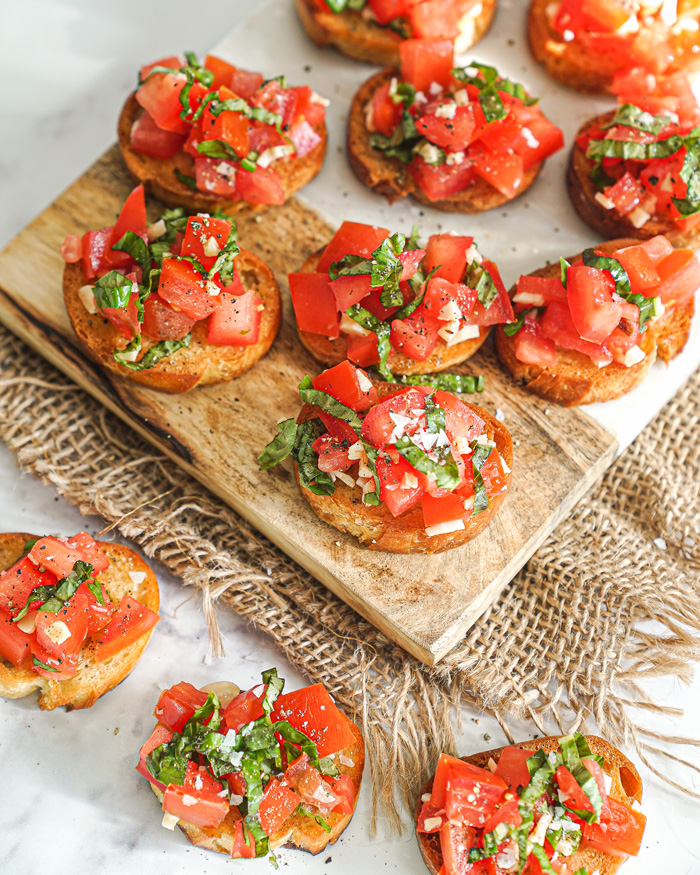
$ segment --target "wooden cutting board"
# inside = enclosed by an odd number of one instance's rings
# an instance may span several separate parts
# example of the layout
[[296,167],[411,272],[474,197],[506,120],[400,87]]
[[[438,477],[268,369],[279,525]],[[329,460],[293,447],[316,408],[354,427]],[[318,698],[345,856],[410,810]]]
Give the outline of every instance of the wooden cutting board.
[[[320,369],[297,341],[286,277],[333,233],[323,219],[296,201],[255,217],[238,219],[240,242],[269,262],[284,292],[284,321],[272,351],[255,368],[236,381],[174,397],[150,391],[100,370],[79,351],[63,305],[61,286],[63,263],[58,250],[65,235],[110,225],[132,187],[115,146],[0,252],[0,321],[190,473],[384,633],[427,664],[435,664],[458,642],[548,535],[611,463],[616,447],[616,439],[581,411],[551,407],[516,388],[500,370],[491,349],[482,350],[462,371],[486,374],[486,391],[472,400],[503,412],[516,446],[511,490],[500,513],[483,534],[464,547],[434,556],[397,556],[369,551],[318,520],[299,494],[290,465],[265,474],[257,471],[256,456],[273,434],[279,418],[295,415],[299,407],[297,385],[305,373],[315,374]],[[152,219],[159,213],[160,204],[148,203]]]

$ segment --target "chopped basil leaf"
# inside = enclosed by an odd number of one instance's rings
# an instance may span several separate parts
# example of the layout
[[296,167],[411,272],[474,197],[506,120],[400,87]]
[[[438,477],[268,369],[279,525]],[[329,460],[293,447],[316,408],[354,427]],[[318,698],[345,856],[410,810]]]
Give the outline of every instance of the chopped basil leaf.
[[412,30],[409,21],[401,16],[390,21],[387,26],[394,31],[403,39],[409,39],[412,34]]
[[[188,333],[185,337],[180,340],[171,340],[161,341],[151,346],[139,361],[131,361],[123,358],[123,351],[115,350],[113,354],[114,359],[124,366],[133,371],[140,371],[149,369],[153,367],[164,358],[171,356],[180,349],[189,347],[192,335]],[[140,337],[137,336],[132,343],[138,339],[140,348]]]
[[497,298],[499,293],[495,283],[489,271],[476,261],[472,261],[466,270],[465,279],[465,283],[473,290],[477,291],[477,298],[484,308],[488,309]]
[[395,379],[387,364],[387,360],[391,350],[390,336],[392,331],[389,322],[384,322],[364,308],[359,304],[355,304],[346,311],[347,316],[368,330],[373,331],[377,336],[377,345],[380,362],[375,368],[387,382],[394,382]]
[[523,310],[518,314],[515,321],[504,325],[503,328],[505,334],[510,337],[515,335],[520,332],[524,325],[525,317],[528,313],[538,313],[541,308],[537,307],[531,307]]
[[[496,68],[475,62],[471,62],[466,68],[455,68],[451,71],[453,76],[462,83],[476,87],[479,91],[479,101],[487,122],[491,122],[503,119],[508,115],[509,110],[505,108],[499,92],[507,93],[522,101],[524,105],[529,106],[538,103],[538,99],[528,96],[523,86],[510,80],[501,78]],[[478,70],[480,75],[472,75],[472,69]]]
[[294,418],[289,418],[277,424],[277,428],[278,434],[266,446],[258,457],[259,470],[268,470],[279,464],[287,458],[293,450],[295,442],[297,430],[297,425]]
[[93,294],[97,305],[100,310],[107,308],[122,308],[128,305],[131,294],[138,291],[138,284],[116,271],[111,271],[96,281],[92,288]]
[[218,273],[222,283],[226,286],[232,282],[235,268],[234,263],[236,256],[240,254],[240,247],[237,242],[233,227],[227,241],[220,251],[213,265],[207,273],[207,278],[211,279]]
[[680,173],[681,178],[687,185],[686,198],[671,197],[671,199],[683,218],[700,212],[700,143],[696,142],[688,147]]
[[604,129],[608,129],[618,126],[632,127],[638,130],[656,135],[664,128],[668,126],[671,121],[668,116],[655,116],[648,112],[643,111],[638,107],[631,104],[624,104],[617,109],[613,118],[609,123],[604,126]]
[[612,139],[590,140],[586,152],[586,157],[599,163],[605,158],[614,158],[644,160],[669,157],[679,151],[684,145],[684,138],[678,135],[673,135],[667,139],[648,143]]
[[38,538],[29,538],[25,543],[23,549],[22,558],[28,554],[32,549],[36,543],[41,539]]
[[40,609],[47,613],[55,613],[62,609],[83,582],[91,580],[94,570],[91,564],[79,560],[74,563],[73,568],[66,577],[51,585],[44,585],[34,588],[30,593],[24,606],[18,615],[12,621],[17,622],[25,616],[33,603],[41,602]]
[[61,670],[57,667],[53,667],[41,661],[35,656],[33,656],[32,661],[34,665],[43,669],[50,672],[57,672]]
[[364,505],[375,506],[379,506],[381,502],[381,487],[376,468],[377,459],[380,451],[372,445],[364,441],[362,441],[365,454],[367,458],[367,466],[371,472],[375,486],[375,490],[364,493],[362,498]]
[[602,190],[615,184],[616,180],[608,175],[603,169],[601,164],[595,164],[591,170],[589,176],[592,181],[596,186],[598,188]]
[[148,246],[140,236],[131,231],[127,231],[112,247],[112,249],[128,253],[131,257],[141,269],[144,277],[148,275],[151,269],[151,258]]
[[415,250],[420,248],[420,232],[417,224],[413,224],[411,231],[406,240],[405,249],[408,251]]
[[86,585],[95,598],[99,605],[104,606],[105,602],[102,591],[102,587],[97,583],[93,580],[89,580]]
[[192,190],[196,190],[197,186],[195,178],[184,173],[177,167],[173,170],[178,180]]
[[545,850],[541,845],[535,844],[532,849],[531,853],[539,861],[541,871],[547,875],[557,875],[556,871],[553,867],[547,855]]
[[414,103],[417,92],[415,87],[411,83],[405,82],[397,82],[396,87],[392,90],[390,87],[389,96],[393,102],[397,104],[402,103],[407,108],[411,106]]
[[17,616],[13,618],[12,622],[17,623],[28,613],[32,604],[36,602],[44,603],[53,596],[55,589],[55,585],[41,585],[33,589],[30,593],[24,606]]
[[472,452],[471,458],[473,478],[474,482],[473,486],[474,492],[474,505],[472,514],[472,518],[478,515],[490,507],[485,483],[481,474],[481,468],[490,455],[494,448],[473,441],[471,444]]
[[415,468],[421,473],[434,476],[437,487],[451,490],[456,488],[461,482],[457,466],[451,454],[444,454],[443,460],[435,461],[406,434],[395,442],[395,446],[399,453]]
[[197,151],[207,157],[232,160],[236,162],[240,161],[242,156],[238,154],[228,142],[220,139],[213,139],[200,142],[197,146]]
[[283,690],[285,683],[284,679],[278,676],[276,668],[273,668],[262,673],[262,680],[266,687],[265,693],[261,704],[265,715],[269,716],[273,709],[276,700]]
[[341,259],[332,263],[329,269],[329,277],[332,281],[344,276],[369,276],[372,288],[381,288],[380,301],[387,308],[403,305],[403,295],[399,286],[403,271],[403,266],[398,256],[405,250],[406,239],[403,234],[397,233],[385,239],[369,258],[355,255],[346,255]]
[[567,286],[567,279],[568,269],[570,265],[568,261],[562,257],[560,257],[560,275],[562,284],[566,290]]
[[484,391],[485,381],[483,375],[477,376],[439,373],[424,375],[396,375],[396,382],[404,385],[417,386],[429,386],[437,389],[460,394],[472,394]]
[[319,419],[312,419],[301,423],[297,429],[295,445],[292,451],[292,457],[297,464],[297,468],[300,485],[318,495],[332,495],[336,489],[330,474],[321,471],[318,467],[318,455],[313,449],[312,445],[316,439],[326,432],[325,427]]
[[249,105],[246,101],[241,98],[230,98],[222,101],[216,101],[210,108],[211,114],[216,117],[223,112],[228,111],[239,112],[246,118],[258,121],[268,125],[280,127],[282,123],[282,116],[265,109],[261,107]]
[[326,392],[315,389],[311,378],[307,374],[299,385],[299,391],[302,401],[316,406],[325,412],[348,423],[358,433],[362,426],[362,419],[359,414]]
[[445,430],[446,426],[445,421],[445,411],[435,403],[432,395],[425,397],[425,410],[427,429],[429,433],[438,433]]
[[330,833],[331,829],[329,825],[321,815],[310,812],[304,809],[303,805],[300,804],[296,810],[296,813],[312,818],[319,824],[326,833]]
[[391,136],[388,136],[375,132],[370,135],[370,146],[384,153],[386,157],[395,158],[403,163],[409,163],[415,157],[415,148],[423,138],[419,135],[412,115],[404,108],[401,119]]
[[323,757],[319,759],[319,769],[323,775],[334,777],[339,775],[340,773],[334,761],[329,757]]

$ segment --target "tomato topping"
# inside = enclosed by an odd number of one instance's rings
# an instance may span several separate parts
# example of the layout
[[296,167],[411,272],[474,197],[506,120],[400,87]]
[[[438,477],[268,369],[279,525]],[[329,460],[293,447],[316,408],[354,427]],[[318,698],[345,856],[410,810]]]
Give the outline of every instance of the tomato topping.
[[149,754],[159,746],[168,742],[172,739],[174,732],[159,722],[148,740],[144,743],[139,752],[139,762],[135,769],[151,783],[163,791],[165,790],[165,784],[156,780],[151,774],[148,769],[146,761]]
[[193,785],[188,786],[171,784],[165,790],[162,805],[162,810],[185,822],[201,828],[213,829],[219,826],[229,812],[229,803],[225,798],[219,797],[214,793],[196,789]]
[[453,65],[454,46],[450,40],[414,39],[406,39],[399,46],[401,72],[404,80],[411,83],[418,91],[429,92],[430,84],[434,82],[445,88],[452,82],[451,72]]
[[555,342],[551,339],[542,335],[539,323],[526,317],[522,328],[516,335],[514,341],[514,349],[517,359],[523,363],[535,365],[546,368],[556,366],[557,356]]
[[147,242],[147,222],[145,204],[145,195],[143,185],[138,185],[128,196],[112,229],[108,248],[105,254],[105,259],[109,264],[114,262],[121,263],[131,257],[119,250],[112,251],[111,247],[118,243],[127,231],[131,231]]
[[448,821],[440,830],[440,844],[443,857],[444,875],[469,875],[475,871],[473,864],[468,863],[468,854],[470,849],[474,844],[476,832],[473,828],[464,822],[452,823]]
[[246,830],[245,833],[242,819],[235,822],[235,833],[232,854],[232,858],[247,858],[251,859],[255,857],[255,841],[253,835]]
[[315,440],[312,445],[313,450],[318,454],[318,469],[325,472],[346,471],[353,463],[348,456],[348,443],[329,434],[324,434]]
[[419,501],[424,490],[414,468],[402,457],[398,453],[395,460],[387,453],[380,453],[376,462],[376,468],[380,483],[381,500],[387,507],[393,516],[397,517],[412,507]]
[[231,345],[235,346],[254,345],[258,342],[261,322],[263,302],[254,291],[243,292],[243,286],[237,274],[233,282],[219,294],[219,306],[212,314],[209,319],[207,335],[207,342],[213,345]]
[[152,73],[140,87],[136,93],[136,100],[150,115],[160,128],[180,135],[188,131],[188,123],[180,118],[182,107],[180,103],[180,94],[185,84],[185,79],[170,73]]
[[233,162],[201,156],[194,159],[196,187],[200,190],[213,194],[234,198],[239,195],[236,183],[238,175],[238,165]]
[[502,751],[497,764],[495,774],[506,782],[511,789],[516,790],[527,785],[530,780],[530,773],[527,766],[527,760],[533,755],[533,751],[512,746],[506,746]]
[[81,533],[71,539],[60,539],[50,536],[39,539],[28,553],[28,559],[37,565],[45,568],[54,574],[59,580],[65,577],[72,571],[75,564],[79,560],[92,564],[97,572],[105,570],[109,564],[107,558],[94,541],[87,533]]
[[319,756],[323,757],[345,749],[353,745],[355,740],[347,719],[339,710],[322,684],[316,684],[297,691],[283,694],[276,699],[272,714],[272,720],[286,720],[295,728],[303,732],[316,743]]
[[473,501],[469,502],[463,495],[454,492],[441,496],[433,496],[427,493],[423,494],[421,500],[424,523],[426,528],[470,518],[473,507]]
[[368,275],[360,275],[356,276],[342,276],[331,282],[330,285],[336,304],[336,310],[345,311],[355,304],[360,302],[370,293],[371,287],[371,277]]
[[272,836],[292,814],[301,802],[300,796],[288,787],[283,785],[273,777],[266,786],[259,809],[260,824],[266,835]]
[[324,776],[324,780],[339,799],[338,804],[332,809],[334,813],[343,814],[351,814],[354,810],[356,795],[356,791],[355,786],[350,775],[342,774],[336,777],[332,777]]
[[424,310],[404,319],[395,319],[391,324],[391,345],[398,352],[406,355],[416,361],[426,361],[434,351],[440,339],[438,333],[441,326],[436,317],[426,316]]
[[104,256],[111,237],[112,228],[108,227],[97,231],[90,231],[83,235],[82,240],[82,268],[86,281],[92,281],[98,274],[103,265]]
[[369,258],[373,253],[389,235],[389,230],[365,224],[345,221],[340,227],[323,252],[316,268],[317,272],[327,275],[332,262],[342,259],[346,254],[351,254]]
[[132,596],[127,595],[122,598],[98,643],[95,652],[95,662],[103,662],[137,641],[160,621],[160,617],[154,612],[134,599]]
[[471,160],[465,160],[461,163],[450,165],[446,164],[434,165],[426,163],[422,157],[416,156],[408,166],[409,171],[430,201],[436,201],[448,198],[466,189],[474,179],[475,173]]
[[[444,105],[440,103],[434,112],[420,117],[415,122],[417,130],[432,142],[445,149],[462,147],[469,142],[475,127],[474,112],[472,106],[458,106],[452,118],[437,114]],[[517,122],[513,121],[515,132],[512,139],[516,138],[519,132]],[[513,117],[509,115],[506,120]]]
[[164,301],[160,297],[157,293],[151,293],[144,303],[144,318],[141,328],[144,335],[156,341],[167,340],[179,340],[183,338],[189,333],[196,322],[196,320],[182,312],[176,311]]
[[346,361],[323,372],[312,380],[315,389],[326,392],[347,406],[357,411],[367,410],[377,399],[377,391],[365,372]]
[[292,302],[298,327],[302,331],[325,335],[333,339],[338,337],[339,327],[338,306],[327,276],[320,273],[291,273],[288,277]]
[[60,660],[77,654],[88,632],[87,597],[82,593],[76,592],[57,612],[38,611],[36,618],[36,639],[38,647],[51,656]]
[[186,722],[191,718],[195,711],[205,703],[207,694],[188,683],[182,682],[162,692],[155,707],[154,714],[160,723],[173,732],[181,732]]
[[379,363],[380,359],[377,344],[377,337],[374,332],[370,332],[367,336],[362,336],[351,334],[346,336],[347,342],[347,356],[350,361],[362,368],[366,368]]
[[40,571],[40,567],[27,555],[16,562],[8,569],[0,574],[0,609],[5,611],[12,617],[16,617],[26,605],[32,591],[38,587],[55,585],[57,579],[55,574],[50,571]]
[[[207,272],[214,266],[220,250],[224,248],[230,237],[232,226],[229,220],[214,218],[206,216],[192,216],[188,220],[180,256],[190,256],[200,262]],[[205,248],[210,252],[215,254],[207,254]]]
[[700,286],[700,262],[692,250],[684,249],[676,249],[657,264],[657,269],[661,282],[655,292],[665,305],[677,305],[692,297]]
[[639,853],[646,823],[646,817],[640,812],[628,807],[615,799],[609,798],[609,813],[602,822],[592,824],[582,823],[582,839],[584,844],[595,849],[618,857],[635,856]]
[[574,326],[583,339],[596,343],[602,343],[619,323],[621,315],[620,305],[612,299],[615,288],[615,282],[609,271],[601,270],[579,263],[569,267],[567,281],[567,290],[569,309]]
[[241,167],[237,175],[237,191],[242,199],[250,203],[265,205],[283,204],[285,200],[284,190],[281,177],[274,168],[270,167],[265,168],[258,165],[253,173]]
[[486,822],[503,800],[508,787],[503,779],[489,771],[459,760],[448,767],[445,791],[445,809],[447,817],[451,820],[459,820],[472,826],[483,827]]
[[65,237],[60,249],[61,257],[68,263],[76,263],[82,259],[82,242],[80,237],[76,235],[70,234]]
[[88,582],[81,583],[76,593],[85,597],[87,615],[88,635],[92,635],[102,630],[110,621],[115,609],[104,584],[100,581],[91,581],[92,585],[97,588],[100,594],[99,600],[94,593],[88,586]]
[[22,631],[12,620],[10,615],[3,610],[0,610],[0,656],[16,666],[20,666],[27,660],[31,653],[32,636]]
[[365,417],[361,429],[362,437],[377,448],[382,448],[391,443],[391,437],[396,427],[393,417],[400,416],[418,422],[418,416],[413,412],[425,409],[425,394],[418,389],[411,388],[400,391],[377,403],[369,411]]
[[207,289],[207,279],[188,261],[181,261],[175,258],[169,258],[164,261],[159,281],[158,296],[172,307],[183,312],[191,318],[197,321],[205,318],[215,311],[220,304],[217,296],[210,295]]
[[519,154],[494,151],[486,147],[480,148],[471,149],[470,155],[475,172],[505,196],[510,199],[516,196],[522,185],[524,173],[524,160]]
[[426,247],[426,253],[425,260],[423,265],[426,275],[437,266],[436,276],[454,283],[460,282],[463,278],[466,268],[466,253],[472,246],[474,241],[473,237],[459,236],[448,234],[437,234],[431,236]]
[[375,91],[372,100],[371,119],[374,130],[386,136],[391,136],[402,116],[402,105],[393,101],[389,94],[391,83],[388,82]]

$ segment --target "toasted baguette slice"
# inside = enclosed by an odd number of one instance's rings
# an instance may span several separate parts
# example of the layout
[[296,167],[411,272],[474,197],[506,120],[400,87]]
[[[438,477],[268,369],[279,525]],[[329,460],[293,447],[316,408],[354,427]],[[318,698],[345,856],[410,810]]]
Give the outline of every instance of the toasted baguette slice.
[[[80,262],[65,265],[63,280],[64,300],[70,320],[81,345],[91,359],[118,376],[164,392],[183,393],[193,388],[231,380],[253,367],[270,349],[278,330],[281,317],[281,299],[278,285],[270,268],[259,258],[248,250],[241,250],[235,262],[246,290],[253,289],[264,303],[258,343],[248,346],[215,346],[206,342],[207,322],[201,320],[192,328],[190,345],[161,360],[151,370],[133,371],[116,362],[113,357],[113,349],[125,347],[128,342],[105,317],[88,313],[80,299],[79,289],[86,283]],[[143,337],[143,353],[155,342]]]
[[[17,667],[0,657],[0,695],[9,698],[20,698],[39,690],[39,707],[43,710],[51,710],[64,705],[69,710],[91,707],[99,697],[108,692],[128,676],[137,664],[153,633],[152,628],[135,643],[104,662],[98,663],[94,660],[95,642],[90,638],[81,647],[76,676],[67,680],[55,681],[44,678],[25,665]],[[108,557],[111,566],[99,575],[116,605],[124,595],[130,595],[152,611],[157,612],[159,607],[159,589],[154,573],[135,551],[123,545],[97,541],[98,545]],[[0,568],[5,569],[14,563],[22,554],[26,541],[37,536],[24,533],[2,533],[0,537]],[[145,579],[136,585],[129,575],[130,571],[145,573]]]
[[[131,129],[143,111],[132,93],[122,108],[118,123],[118,139],[121,152],[128,171],[138,182],[143,184],[149,193],[171,207],[182,207],[191,212],[213,212],[218,209],[230,214],[245,212],[257,212],[266,209],[267,205],[253,204],[190,188],[178,179],[175,173],[176,169],[187,176],[194,177],[194,159],[181,150],[169,159],[156,158],[133,150],[130,145]],[[278,160],[272,165],[282,178],[285,202],[311,181],[321,170],[327,147],[327,127],[323,122],[314,128],[322,141],[306,156],[301,160],[292,155]]]
[[[598,736],[586,736],[592,753],[602,755],[605,760],[603,768],[612,780],[609,796],[631,807],[633,802],[640,803],[642,798],[642,780],[634,764],[608,742]],[[597,871],[602,875],[613,875],[625,860],[582,845],[575,854],[563,859],[572,873],[583,867],[590,873]],[[443,863],[439,833],[417,833],[418,843],[425,863],[432,875],[438,875]],[[542,749],[547,753],[557,750],[560,738],[553,736],[518,743],[515,747],[535,751]],[[479,767],[486,768],[490,758],[497,762],[503,748],[462,757],[463,760]],[[418,798],[416,809],[416,821],[422,806],[422,795],[432,792],[433,778],[425,786]]]
[[528,26],[528,36],[531,49],[537,61],[543,65],[550,76],[567,87],[586,93],[601,94],[610,92],[613,77],[619,66],[616,57],[612,54],[591,53],[577,42],[566,42],[561,35],[551,25],[548,10],[552,9],[552,0],[532,0],[529,13]]
[[[333,46],[346,56],[378,66],[397,66],[399,62],[399,48],[403,38],[389,26],[381,26],[361,11],[346,10],[339,14],[321,9],[315,0],[295,0],[295,5],[302,25],[313,42],[320,47]],[[470,32],[458,39],[459,51],[466,51],[482,39],[490,27],[495,13],[497,0],[481,0],[480,8],[471,19]]]
[[[401,353],[391,352],[387,360],[387,364],[392,372],[399,375],[424,374],[436,373],[455,366],[470,358],[482,345],[489,335],[490,327],[484,326],[480,328],[478,337],[449,346],[441,339],[433,353],[424,361],[417,361]],[[297,328],[300,341],[315,359],[328,367],[341,363],[347,358],[347,340],[342,334],[336,339],[332,340],[324,335],[303,331]],[[324,250],[320,250],[308,258],[300,269],[301,273],[313,273]]]
[[[495,335],[496,349],[501,363],[516,381],[522,384],[526,390],[546,400],[565,406],[574,406],[612,400],[626,394],[643,382],[657,356],[667,362],[681,351],[688,339],[695,302],[691,300],[660,318],[642,335],[641,349],[647,354],[642,361],[628,368],[616,362],[599,369],[587,355],[557,346],[557,365],[548,368],[522,363],[515,356],[515,338],[506,336],[502,326],[498,326]],[[606,242],[595,248],[610,254],[619,248],[636,244],[636,240],[623,238]],[[559,275],[559,264],[553,264],[533,272],[533,276],[554,277]],[[580,261],[581,255],[567,259],[571,264]]]
[[[604,239],[624,237],[646,240],[658,235],[665,235],[675,247],[696,248],[700,243],[700,226],[684,231],[679,229],[676,220],[654,215],[640,228],[635,227],[628,214],[621,214],[615,209],[608,210],[595,198],[599,190],[589,176],[593,165],[579,145],[574,141],[567,170],[567,188],[572,202],[580,218]],[[577,136],[598,125],[609,123],[616,114],[612,111],[593,118],[585,123],[579,131]]]
[[[511,476],[509,472],[506,476],[506,490],[490,498],[490,508],[466,521],[464,529],[431,537],[426,534],[421,505],[416,505],[398,517],[394,517],[385,505],[371,506],[363,505],[359,486],[350,487],[340,480],[336,481],[333,495],[317,495],[300,485],[302,494],[319,517],[338,530],[353,535],[368,549],[403,554],[415,553],[434,554],[458,547],[473,539],[485,529],[498,511],[507,493]],[[484,421],[488,437],[496,442],[496,448],[510,470],[513,465],[513,448],[511,436],[505,426],[483,408],[468,404]],[[396,391],[396,384],[375,383],[380,397]],[[316,415],[313,406],[304,404],[297,421],[301,422]],[[299,483],[298,468],[295,462],[295,474]]]
[[[386,157],[370,145],[371,134],[366,125],[366,106],[377,89],[399,75],[396,69],[388,68],[370,77],[354,95],[349,116],[347,140],[349,162],[355,174],[362,183],[387,199],[391,203],[409,195],[425,206],[448,212],[474,214],[497,208],[511,200],[479,176],[466,190],[441,200],[430,200],[424,192],[415,182],[406,165],[397,159]],[[522,195],[535,181],[543,162],[539,162],[524,173],[522,187],[517,196]]]
[[[330,844],[335,843],[352,819],[354,812],[343,815],[332,812],[324,818],[330,827],[328,834],[313,818],[295,813],[285,821],[276,834],[270,837],[269,843],[272,850],[284,846],[293,846],[316,855]],[[235,834],[235,821],[233,815],[230,811],[224,821],[216,828],[202,828],[180,820],[177,824],[192,844],[198,847],[231,855],[233,847]],[[363,772],[365,755],[364,742],[359,727],[348,719],[355,740],[352,745],[340,752],[343,758],[352,762],[352,766],[344,764],[339,758],[336,764],[340,773],[349,775],[355,788],[355,807],[359,796]],[[163,801],[163,792],[152,784],[151,788],[159,800]]]

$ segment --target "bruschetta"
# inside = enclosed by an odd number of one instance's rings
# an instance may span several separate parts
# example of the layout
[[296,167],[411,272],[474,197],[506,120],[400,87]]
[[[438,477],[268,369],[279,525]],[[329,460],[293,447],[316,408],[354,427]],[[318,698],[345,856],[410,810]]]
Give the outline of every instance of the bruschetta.
[[263,209],[267,205],[283,204],[319,174],[326,151],[325,101],[308,86],[287,87],[283,76],[268,80],[261,74],[244,70],[209,54],[201,65],[193,54],[169,57],[141,68],[137,90],[130,95],[121,112],[118,125],[119,146],[129,173],[155,196],[171,207],[183,207],[190,212],[223,210],[228,213]]
[[531,0],[528,30],[530,46],[535,57],[552,77],[570,88],[589,93],[605,93],[610,91],[615,75],[642,66],[649,74],[670,73],[682,70],[698,70],[700,7],[692,0],[573,0]]
[[569,406],[612,400],[628,393],[643,381],[657,357],[666,363],[680,353],[687,341],[694,309],[694,294],[700,286],[700,262],[692,250],[674,248],[664,236],[640,243],[633,239],[609,241],[574,258],[521,277],[511,293],[517,321],[496,331],[496,348],[502,365],[525,389],[549,401]]
[[233,683],[217,682],[199,689],[184,681],[162,692],[155,707],[156,728],[140,750],[137,771],[146,779],[163,807],[163,826],[172,830],[177,824],[193,845],[239,858],[262,857],[287,844],[316,854],[337,840],[353,816],[360,789],[364,764],[364,743],[360,730],[337,706],[321,683],[283,694],[284,680],[272,669],[262,673],[262,685],[242,693]]
[[641,811],[642,780],[632,761],[602,738],[577,734],[536,739],[458,759],[442,753],[434,776],[423,789],[416,808],[418,842],[424,860],[431,874],[458,875],[465,872],[502,874],[522,872],[564,875],[614,875],[626,857],[639,855],[647,819]]
[[235,228],[229,219],[200,214],[188,218],[181,208],[169,209],[154,223],[147,225],[143,185],[138,187],[128,196],[115,225],[82,235],[68,235],[60,251],[65,261],[63,292],[66,309],[80,344],[94,361],[115,374],[161,391],[176,393],[233,379],[249,369],[270,349],[281,320],[280,290],[269,267],[258,256],[237,246]]
[[270,469],[291,455],[301,492],[317,515],[336,529],[356,537],[366,548],[395,553],[435,553],[461,546],[484,530],[500,507],[508,491],[513,461],[512,439],[504,425],[484,409],[460,400],[451,392],[439,389],[441,374],[427,380],[435,385],[416,384],[402,388],[395,383],[373,383],[364,371],[345,361],[312,379],[306,376],[298,388],[304,405],[298,417],[278,423],[278,434],[259,456],[260,469]]
[[0,696],[18,699],[39,690],[39,707],[46,711],[65,705],[70,710],[90,707],[104,694],[121,682],[136,666],[158,622],[159,590],[154,573],[133,550],[123,545],[96,541],[85,531],[70,538],[40,537],[22,533],[0,534],[0,614]]
[[423,204],[449,212],[478,213],[501,206],[527,191],[538,175],[544,160],[563,146],[563,133],[546,116],[521,85],[501,77],[495,68],[473,62],[467,67],[454,67],[451,41],[407,40],[400,45],[400,68],[387,68],[365,81],[353,98],[348,125],[348,154],[351,167],[360,181],[392,203],[409,195]]
[[[617,109],[589,120],[580,130],[571,153],[567,176],[568,191],[575,208],[583,220],[604,238],[625,237],[647,239],[663,234],[675,245],[694,247],[700,242],[700,146],[697,136],[697,126],[700,122],[700,111],[685,74],[678,74],[664,97],[640,94]],[[660,99],[669,101],[677,111],[661,106],[661,114],[655,115],[650,110],[658,106]],[[671,95],[671,86],[677,94]]]
[[299,17],[307,33],[318,47],[333,46],[347,56],[379,66],[397,66],[401,41],[409,38],[446,39],[454,41],[456,52],[464,52],[477,43],[488,31],[496,10],[497,0],[294,0]]
[[430,236],[425,249],[420,248],[416,235],[390,234],[389,229],[345,221],[325,248],[311,256],[298,271],[288,276],[300,340],[317,360],[327,366],[339,364],[347,358],[361,367],[373,367],[388,381],[394,375],[437,373],[464,361],[476,352],[486,339],[492,325],[514,320],[511,304],[495,263],[483,260],[472,237],[443,234]]

